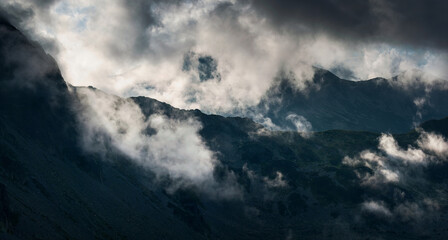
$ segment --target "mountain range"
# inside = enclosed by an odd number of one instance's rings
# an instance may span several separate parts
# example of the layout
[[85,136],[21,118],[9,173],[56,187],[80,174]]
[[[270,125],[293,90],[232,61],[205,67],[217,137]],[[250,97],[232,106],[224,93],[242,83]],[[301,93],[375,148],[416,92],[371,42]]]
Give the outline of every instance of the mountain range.
[[[382,78],[357,83],[341,79],[326,70],[317,70],[312,82],[318,84],[306,94],[295,91],[285,78],[273,86],[259,106],[275,124],[289,126],[286,117],[292,113],[303,116],[312,124],[314,132],[305,135],[299,132],[270,130],[248,118],[204,114],[198,110],[183,110],[147,97],[120,98],[91,87],[73,87],[65,82],[55,60],[36,43],[32,42],[5,20],[0,20],[0,177],[0,239],[343,239],[444,239],[448,232],[447,144],[448,128],[446,89],[435,87],[427,95],[423,83],[408,91],[401,91]],[[202,152],[186,149],[175,163],[184,163],[182,158],[214,159],[211,175],[203,181],[197,176],[205,163],[196,161],[191,172],[141,158],[141,152],[170,163],[170,151],[177,153],[178,142],[196,147]],[[135,132],[129,121],[137,119],[145,128]],[[415,98],[424,98],[427,103],[420,110],[414,102]],[[422,125],[412,126],[417,112],[421,114]],[[92,96],[99,105],[84,105]],[[147,145],[132,142],[141,138],[151,142]],[[385,130],[395,134],[382,134]]]

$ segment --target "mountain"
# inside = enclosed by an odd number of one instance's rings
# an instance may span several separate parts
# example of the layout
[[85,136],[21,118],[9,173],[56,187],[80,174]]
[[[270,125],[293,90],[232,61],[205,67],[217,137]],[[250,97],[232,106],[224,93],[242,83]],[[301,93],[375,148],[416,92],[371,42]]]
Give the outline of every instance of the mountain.
[[353,81],[341,79],[327,70],[316,68],[312,81],[306,83],[306,90],[298,90],[294,82],[286,78],[278,79],[274,85],[268,91],[254,111],[260,112],[265,116],[270,118],[274,124],[286,128],[294,129],[293,124],[286,117],[291,114],[303,116],[311,123],[314,131],[320,131],[336,129],[399,133],[411,130],[417,123],[433,119],[438,119],[448,115],[448,87],[445,81],[435,81],[429,84],[418,78],[408,82],[402,81],[397,76],[391,80],[378,78],[362,81]]
[[[0,209],[0,239],[296,239],[419,239],[423,238],[444,239],[448,232],[447,219],[448,179],[446,173],[448,167],[444,150],[447,125],[446,119],[428,121],[419,128],[402,134],[388,135],[364,131],[330,130],[303,136],[293,131],[271,131],[247,118],[203,114],[198,110],[181,110],[153,99],[142,97],[123,99],[90,87],[73,87],[65,84],[55,61],[35,43],[31,42],[7,21],[0,20]],[[205,182],[177,186],[175,175],[159,174],[159,165],[146,166],[144,161],[135,161],[138,156],[126,152],[137,138],[124,138],[130,132],[151,141],[147,149],[137,142],[137,150],[150,155],[152,148],[160,148],[163,161],[170,162],[170,151],[177,151],[171,145],[193,143],[214,153],[216,159],[212,177]],[[114,124],[118,126],[117,137],[105,134],[94,135],[86,147],[87,135],[101,128],[108,129]],[[98,104],[86,109],[83,94],[91,94]],[[141,125],[153,121],[144,131],[133,131],[133,127],[128,121]],[[173,157],[186,158],[192,154],[199,158],[204,154],[186,148],[185,155]],[[89,128],[82,124],[93,119],[106,121]],[[170,130],[179,135],[187,134],[185,140],[169,136]],[[93,114],[83,115],[87,110],[98,113],[104,110],[105,118]],[[189,137],[192,133],[191,129],[197,129],[200,138]],[[223,193],[233,188],[237,194],[227,196]],[[195,165],[191,174],[200,171],[201,167]],[[97,145],[101,146],[101,151],[88,150]],[[106,109],[106,104],[111,98],[113,107]],[[141,120],[131,108],[142,112]]]

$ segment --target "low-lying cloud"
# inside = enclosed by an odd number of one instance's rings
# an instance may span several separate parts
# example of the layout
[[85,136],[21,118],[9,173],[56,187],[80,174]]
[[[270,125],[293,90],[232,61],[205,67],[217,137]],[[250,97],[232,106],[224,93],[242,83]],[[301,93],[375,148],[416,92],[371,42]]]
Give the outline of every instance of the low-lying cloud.
[[296,129],[297,132],[303,137],[310,137],[312,133],[312,126],[310,122],[304,117],[296,114],[289,114],[285,119],[291,121],[294,125]]
[[372,170],[373,174],[367,173],[359,174],[364,185],[375,186],[378,184],[389,183],[396,183],[400,181],[400,178],[404,176],[409,169],[417,167],[425,166],[430,163],[439,163],[446,160],[448,147],[448,143],[443,136],[433,133],[428,133],[421,130],[420,135],[416,143],[417,147],[410,146],[406,149],[402,149],[392,135],[388,134],[382,134],[379,139],[378,150],[380,151],[365,150],[354,157],[345,156],[342,163],[351,166],[364,166]]
[[[365,150],[353,157],[344,157],[342,163],[349,166],[355,167],[355,172],[360,180],[360,185],[376,190],[381,191],[390,187],[394,187],[394,201],[388,204],[374,197],[363,202],[361,206],[362,210],[387,219],[392,220],[397,219],[401,221],[417,221],[436,212],[439,208],[439,204],[437,200],[426,197],[422,198],[407,198],[406,193],[402,190],[412,186],[411,189],[426,183],[424,176],[420,170],[434,164],[442,164],[446,162],[447,156],[448,143],[443,136],[419,130],[420,137],[416,140],[415,146],[409,146],[405,149],[401,148],[391,134],[382,134],[379,139],[378,150]],[[371,171],[361,171],[358,167],[363,166]]]
[[385,206],[384,202],[378,201],[367,201],[362,204],[362,209],[369,212],[382,216],[389,217],[392,215],[391,211]]
[[391,134],[383,134],[380,138],[378,148],[382,151],[391,159],[395,159],[402,162],[406,164],[410,163],[413,164],[426,164],[427,156],[421,149],[417,149],[410,146],[405,150],[399,147],[398,144]]
[[104,155],[112,148],[116,149],[130,159],[136,164],[155,173],[159,177],[168,176],[173,182],[172,189],[193,186],[213,195],[223,197],[233,197],[239,194],[237,188],[226,185],[226,191],[214,192],[223,187],[215,181],[213,174],[214,169],[218,162],[214,154],[205,144],[198,133],[202,126],[200,122],[192,118],[180,119],[171,119],[159,114],[154,114],[146,118],[137,104],[130,99],[124,99],[90,88],[76,88],[74,91],[81,103],[77,110],[82,132],[82,138],[81,142],[86,150]]
[[253,170],[249,168],[247,163],[243,165],[242,170],[243,174],[248,178],[250,186],[250,190],[249,191],[252,197],[261,198],[265,200],[271,200],[275,198],[277,194],[276,192],[277,190],[286,189],[290,187],[287,180],[281,171],[274,171],[274,177],[270,176],[262,176],[258,174]]
[[275,174],[275,178],[271,179],[267,177],[264,177],[263,179],[266,184],[269,188],[279,188],[286,187],[288,186],[287,182],[284,178],[283,174],[279,171],[276,171]]
[[446,139],[443,136],[432,133],[422,132],[420,137],[417,143],[419,147],[430,152],[443,160],[446,160],[448,156],[448,143]]
[[426,198],[422,201],[416,202],[405,201],[401,203],[397,204],[393,207],[390,207],[382,201],[376,201],[372,200],[363,202],[361,206],[362,210],[369,213],[373,214],[379,217],[389,221],[393,221],[397,220],[405,222],[414,221],[420,221],[427,218],[428,214],[430,215],[441,208],[436,201]]

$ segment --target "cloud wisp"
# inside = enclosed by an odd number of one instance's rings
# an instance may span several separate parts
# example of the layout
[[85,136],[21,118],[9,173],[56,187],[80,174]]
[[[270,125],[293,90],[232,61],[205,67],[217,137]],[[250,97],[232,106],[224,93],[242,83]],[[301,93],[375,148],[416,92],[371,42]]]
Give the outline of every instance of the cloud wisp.
[[430,215],[440,209],[439,205],[436,201],[426,198],[422,201],[414,202],[406,201],[399,203],[392,207],[387,206],[387,204],[382,201],[369,200],[362,203],[361,208],[365,212],[376,215],[376,216],[385,220],[390,221],[399,220],[405,222],[416,221],[420,221],[427,218],[428,214]]
[[241,169],[243,174],[248,178],[250,185],[250,190],[249,190],[251,197],[259,198],[265,200],[270,200],[274,199],[277,195],[277,191],[279,191],[290,188],[287,178],[283,174],[283,173],[279,171],[275,171],[273,176],[262,176],[258,174],[253,170],[249,167],[246,162]]
[[304,117],[296,114],[289,114],[286,118],[286,120],[288,120],[292,122],[296,128],[297,131],[302,137],[307,138],[311,136],[312,134],[312,126],[310,122]]
[[414,147],[410,146],[406,149],[402,149],[391,134],[382,134],[379,140],[378,151],[364,150],[353,158],[346,156],[343,160],[343,164],[351,166],[364,166],[372,170],[374,174],[366,173],[362,176],[358,173],[361,178],[364,185],[375,186],[386,183],[398,183],[410,168],[424,166],[432,163],[436,164],[446,160],[448,147],[448,143],[443,136],[433,133],[429,133],[422,131],[416,143],[418,147]]
[[445,162],[448,157],[448,143],[446,139],[443,136],[432,133],[428,133],[423,131],[418,141],[417,142],[419,147],[432,153],[436,155],[439,159],[444,160],[445,160]]
[[365,150],[354,157],[344,157],[342,163],[349,166],[356,167],[366,167],[370,171],[360,171],[358,168],[354,170],[360,180],[360,184],[365,187],[375,190],[382,191],[390,187],[394,188],[394,199],[392,203],[388,203],[374,198],[368,199],[362,203],[361,208],[364,211],[388,220],[413,221],[418,221],[436,212],[439,208],[438,200],[426,197],[422,198],[406,198],[406,192],[402,190],[412,186],[411,189],[426,183],[421,171],[421,169],[433,164],[441,164],[447,161],[447,156],[448,143],[443,136],[434,133],[430,133],[420,130],[420,135],[416,142],[416,147],[409,146],[405,149],[401,148],[391,134],[382,134],[379,139],[378,151]]

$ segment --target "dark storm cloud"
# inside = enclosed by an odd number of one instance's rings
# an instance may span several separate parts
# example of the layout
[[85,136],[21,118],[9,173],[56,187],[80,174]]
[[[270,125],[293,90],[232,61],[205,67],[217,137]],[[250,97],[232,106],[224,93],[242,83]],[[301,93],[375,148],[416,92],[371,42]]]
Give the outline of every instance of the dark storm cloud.
[[367,1],[363,0],[350,0],[346,1],[336,0],[287,0],[283,1],[271,0],[241,0],[242,3],[250,4],[259,14],[270,20],[273,24],[286,29],[315,31],[329,33],[334,36],[346,39],[369,41],[383,41],[391,43],[401,43],[425,47],[448,48],[448,33],[445,29],[448,24],[448,1],[442,0],[430,0],[426,1],[414,0],[396,0],[392,1],[378,0]]

